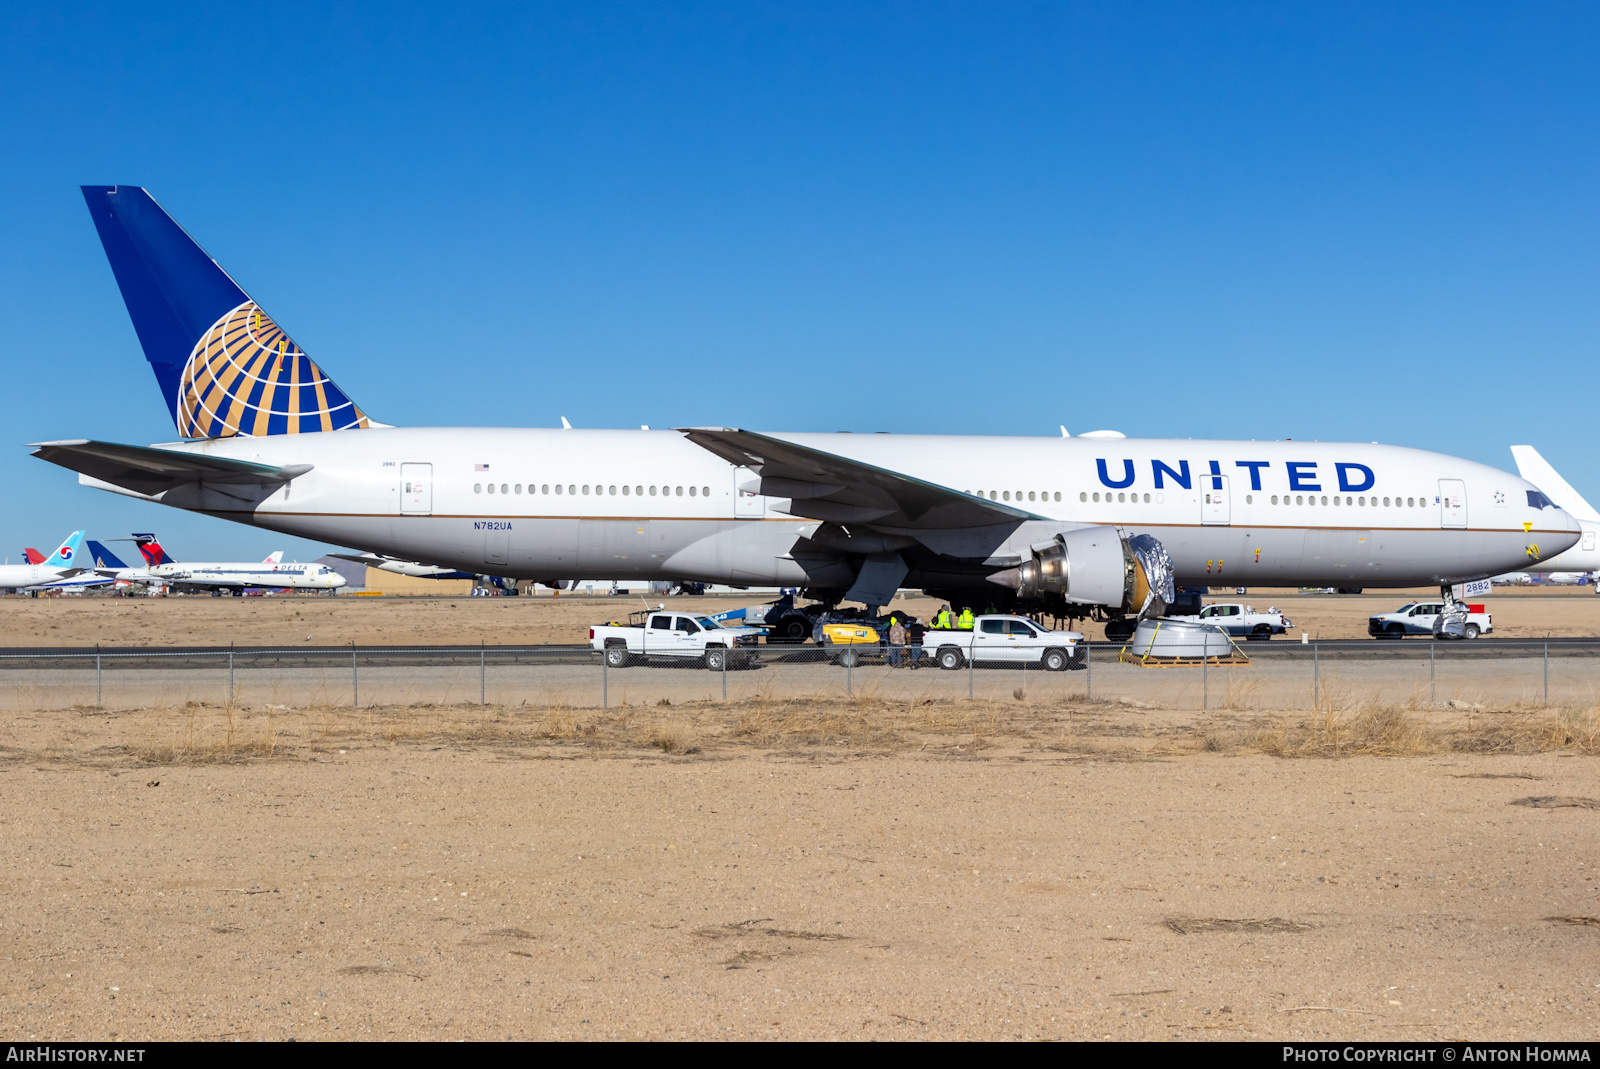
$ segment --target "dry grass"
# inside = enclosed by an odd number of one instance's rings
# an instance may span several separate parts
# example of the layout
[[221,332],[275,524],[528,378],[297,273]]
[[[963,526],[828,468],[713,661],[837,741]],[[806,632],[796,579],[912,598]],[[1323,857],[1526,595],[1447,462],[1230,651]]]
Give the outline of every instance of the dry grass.
[[[738,748],[791,752],[922,752],[952,755],[1031,751],[1115,759],[1178,757],[1195,752],[1258,753],[1284,758],[1402,757],[1443,753],[1491,755],[1561,751],[1600,755],[1600,708],[1432,709],[1414,702],[1400,705],[1354,702],[1330,688],[1310,714],[1218,711],[1195,723],[1134,702],[998,698],[991,700],[888,700],[866,692],[842,699],[763,699],[618,706],[608,710],[576,707],[552,700],[514,705],[416,704],[354,708],[339,704],[242,706],[191,702],[174,708],[127,711],[83,709],[36,713],[26,739],[13,727],[1,758],[98,765],[130,759],[147,764],[200,764],[297,757],[360,746],[490,746],[512,750],[685,757]],[[1248,704],[1248,682],[1230,690],[1231,705]]]

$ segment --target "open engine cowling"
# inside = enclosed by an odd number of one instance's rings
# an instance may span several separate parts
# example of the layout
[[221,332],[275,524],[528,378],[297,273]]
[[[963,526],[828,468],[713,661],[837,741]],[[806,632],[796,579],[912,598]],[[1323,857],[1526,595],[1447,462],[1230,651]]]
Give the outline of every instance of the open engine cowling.
[[1114,527],[1091,527],[1056,534],[1051,540],[1031,546],[1031,557],[1016,567],[990,576],[990,581],[1013,588],[1023,600],[1099,606],[1115,612],[1143,617],[1160,615],[1175,598],[1173,563],[1160,541],[1149,535],[1124,536]]

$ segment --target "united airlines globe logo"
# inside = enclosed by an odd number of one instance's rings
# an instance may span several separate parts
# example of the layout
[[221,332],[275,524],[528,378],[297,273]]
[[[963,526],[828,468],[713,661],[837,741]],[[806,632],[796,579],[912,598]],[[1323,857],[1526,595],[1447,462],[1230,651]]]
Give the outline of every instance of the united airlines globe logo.
[[369,420],[271,318],[249,300],[225,314],[197,341],[183,371],[179,393],[178,426],[184,437],[199,438],[305,433],[369,426]]

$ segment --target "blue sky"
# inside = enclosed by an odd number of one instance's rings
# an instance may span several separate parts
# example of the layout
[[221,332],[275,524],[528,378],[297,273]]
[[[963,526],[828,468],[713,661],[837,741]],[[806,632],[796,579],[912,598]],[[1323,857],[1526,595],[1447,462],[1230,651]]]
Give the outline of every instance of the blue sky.
[[7,6],[0,15],[0,364],[9,385],[0,557],[55,541],[78,525],[99,539],[156,529],[179,558],[315,557],[317,545],[79,488],[71,474],[27,457],[22,442],[72,436],[150,443],[174,434],[76,188],[81,183],[144,184],[375,419],[409,425],[739,425],[768,429],[1046,434],[1111,427],[1136,436],[1379,440],[1436,449],[1511,468],[1509,444],[1534,443],[1577,488],[1600,502],[1600,457],[1590,444],[1600,323],[1600,8],[1582,4],[852,4],[291,5]]

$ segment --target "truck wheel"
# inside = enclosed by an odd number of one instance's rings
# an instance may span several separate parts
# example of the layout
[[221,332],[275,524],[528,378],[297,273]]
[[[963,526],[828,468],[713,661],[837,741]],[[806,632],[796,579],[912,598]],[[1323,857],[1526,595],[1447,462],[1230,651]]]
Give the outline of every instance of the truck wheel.
[[947,647],[940,650],[937,655],[937,660],[940,667],[945,670],[957,670],[964,666],[964,658],[959,650],[952,647]]
[[1252,632],[1248,637],[1249,641],[1269,641],[1271,637],[1272,633],[1270,626],[1266,625],[1256,625]]
[[727,660],[727,652],[725,648],[719,647],[706,648],[704,656],[704,663],[707,670],[720,672],[726,670]]
[[1385,638],[1396,640],[1403,639],[1405,632],[1404,624],[1396,623],[1392,623],[1386,626],[1384,634]]
[[1070,659],[1065,651],[1058,649],[1046,650],[1042,660],[1045,671],[1058,672],[1066,671],[1070,663]]
[[1479,626],[1475,624],[1469,623],[1465,625],[1464,634],[1464,638],[1471,640],[1478,638],[1481,632]]
[[623,646],[611,646],[604,650],[604,662],[608,668],[622,668],[627,666],[631,660],[627,648]]
[[852,668],[860,664],[860,655],[855,649],[845,649],[838,654],[836,662],[839,665],[848,668]]

